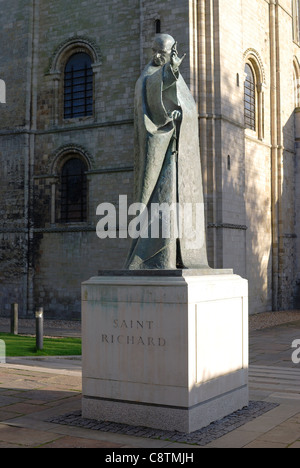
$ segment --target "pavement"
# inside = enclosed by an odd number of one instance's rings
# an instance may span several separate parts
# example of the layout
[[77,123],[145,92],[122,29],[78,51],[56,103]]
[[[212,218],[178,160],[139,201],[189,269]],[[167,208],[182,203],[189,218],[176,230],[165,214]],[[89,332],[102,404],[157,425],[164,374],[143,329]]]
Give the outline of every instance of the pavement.
[[[282,323],[261,329],[250,330],[250,355],[249,378],[250,400],[264,405],[271,405],[269,410],[260,412],[254,417],[243,420],[226,432],[220,430],[211,441],[201,446],[171,440],[167,438],[154,439],[147,436],[130,435],[115,428],[111,430],[96,430],[89,426],[64,423],[59,422],[66,415],[79,414],[81,406],[81,357],[17,358],[7,358],[6,364],[0,364],[0,448],[101,448],[116,451],[125,448],[129,454],[131,449],[150,449],[164,452],[177,449],[186,451],[190,449],[194,451],[198,448],[300,448],[300,364],[292,362],[292,353],[298,358],[297,348],[292,347],[293,340],[300,340],[300,313],[291,322]],[[78,325],[68,328],[68,333],[53,327],[45,332],[51,335],[81,335]]]

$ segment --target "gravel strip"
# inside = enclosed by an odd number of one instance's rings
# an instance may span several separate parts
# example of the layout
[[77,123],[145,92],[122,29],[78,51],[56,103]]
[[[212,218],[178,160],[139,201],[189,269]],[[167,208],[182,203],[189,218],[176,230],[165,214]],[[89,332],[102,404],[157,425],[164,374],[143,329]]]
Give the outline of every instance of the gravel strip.
[[111,432],[138,437],[147,438],[192,444],[200,446],[204,446],[217,439],[251,421],[278,406],[278,404],[261,401],[251,401],[247,407],[243,408],[220,420],[215,422],[204,428],[189,434],[172,431],[168,431],[143,427],[133,426],[105,421],[99,421],[87,419],[81,417],[81,411],[78,411],[46,420],[52,423],[79,427],[94,430],[105,432]]

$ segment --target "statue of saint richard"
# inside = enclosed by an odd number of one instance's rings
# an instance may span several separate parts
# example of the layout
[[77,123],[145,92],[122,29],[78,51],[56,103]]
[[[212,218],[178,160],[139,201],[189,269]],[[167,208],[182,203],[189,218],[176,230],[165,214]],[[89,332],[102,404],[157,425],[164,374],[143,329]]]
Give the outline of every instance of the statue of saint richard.
[[133,239],[125,267],[130,270],[192,268],[208,268],[206,247],[203,194],[198,129],[198,113],[194,99],[179,71],[180,66],[185,56],[179,57],[175,40],[169,34],[157,34],[152,47],[153,57],[142,73],[136,84],[134,110],[135,152],[135,186],[134,201],[140,203],[140,233]]

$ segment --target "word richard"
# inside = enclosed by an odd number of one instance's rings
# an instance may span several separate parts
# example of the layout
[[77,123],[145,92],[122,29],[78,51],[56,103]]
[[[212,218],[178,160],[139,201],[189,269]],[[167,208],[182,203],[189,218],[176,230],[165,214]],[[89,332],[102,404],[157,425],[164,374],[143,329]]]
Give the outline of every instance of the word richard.
[[[166,347],[166,339],[161,337],[154,337],[154,322],[147,320],[125,320],[113,319],[113,329],[120,330],[119,332],[106,334],[102,334],[101,342],[104,344],[131,345],[143,346],[154,347],[152,346],[161,347]],[[140,331],[136,336],[134,333],[135,331]]]

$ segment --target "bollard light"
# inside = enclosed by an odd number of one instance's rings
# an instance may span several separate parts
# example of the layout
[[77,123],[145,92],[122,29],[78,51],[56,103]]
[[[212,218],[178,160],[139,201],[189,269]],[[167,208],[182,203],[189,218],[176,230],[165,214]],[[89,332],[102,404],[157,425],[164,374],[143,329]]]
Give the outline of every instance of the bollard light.
[[43,308],[38,308],[35,313],[36,323],[36,346],[37,350],[43,350]]

